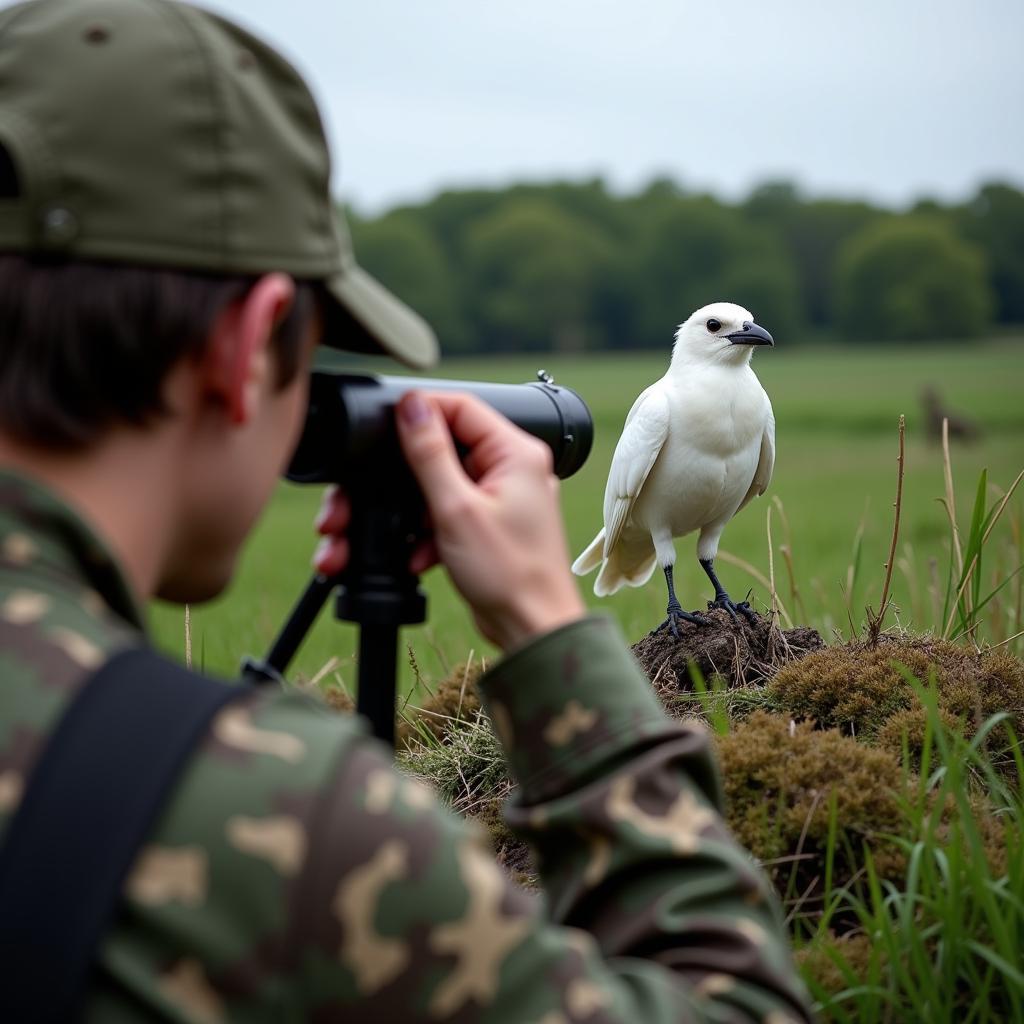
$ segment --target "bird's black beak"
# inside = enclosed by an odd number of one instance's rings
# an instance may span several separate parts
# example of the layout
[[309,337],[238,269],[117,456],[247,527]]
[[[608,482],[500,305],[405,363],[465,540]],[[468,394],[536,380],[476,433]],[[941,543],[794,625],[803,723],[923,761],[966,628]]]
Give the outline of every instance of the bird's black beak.
[[774,341],[769,332],[755,323],[744,322],[741,330],[725,336],[734,344],[774,346]]

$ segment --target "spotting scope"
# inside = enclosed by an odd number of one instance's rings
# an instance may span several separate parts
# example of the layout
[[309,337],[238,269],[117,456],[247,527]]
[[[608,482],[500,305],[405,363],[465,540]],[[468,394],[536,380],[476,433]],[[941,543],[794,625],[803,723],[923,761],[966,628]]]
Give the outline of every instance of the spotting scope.
[[313,373],[304,431],[285,475],[295,483],[332,483],[361,486],[361,477],[368,472],[384,474],[398,471],[405,464],[398,445],[394,413],[397,402],[409,390],[466,392],[476,396],[552,449],[555,474],[564,479],[576,472],[588,458],[593,438],[593,423],[587,406],[575,391],[555,384],[549,374],[539,370],[537,380],[522,385],[322,372]]

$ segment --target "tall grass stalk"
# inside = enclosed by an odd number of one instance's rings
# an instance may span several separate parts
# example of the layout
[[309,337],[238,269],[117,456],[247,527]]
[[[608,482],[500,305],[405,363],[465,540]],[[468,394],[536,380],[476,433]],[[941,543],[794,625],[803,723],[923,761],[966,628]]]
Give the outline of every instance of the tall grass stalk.
[[894,523],[888,558],[884,566],[886,572],[878,611],[867,608],[868,631],[872,642],[877,642],[889,606],[889,594],[899,536],[905,464],[905,416],[901,413],[898,423],[899,451],[897,459],[898,464],[896,498],[894,502]]
[[[983,470],[979,479],[968,534],[967,543],[957,564],[964,563],[959,577],[955,577],[951,560],[943,609],[944,624],[942,631],[943,638],[968,635],[976,645],[980,613],[994,598],[1024,570],[1024,564],[1019,564],[986,594],[982,595],[982,557],[994,529],[1024,477],[1024,470],[1019,473],[1009,488],[991,508],[987,508],[987,472]],[[951,524],[951,534],[954,552],[959,548],[959,531],[955,519],[955,510],[947,501],[946,506]]]
[[778,495],[773,495],[772,503],[777,510],[781,521],[785,541],[779,548],[786,566],[787,572],[791,605],[800,618],[800,622],[809,622],[807,610],[802,598],[797,582],[793,556],[793,545],[792,532],[783,502]]

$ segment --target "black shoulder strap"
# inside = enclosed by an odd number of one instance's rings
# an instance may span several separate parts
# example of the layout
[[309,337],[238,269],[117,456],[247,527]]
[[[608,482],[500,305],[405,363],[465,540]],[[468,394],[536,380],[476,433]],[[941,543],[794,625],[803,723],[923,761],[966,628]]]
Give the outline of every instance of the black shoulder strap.
[[253,691],[247,686],[231,685],[193,674],[146,649],[131,649],[112,658],[83,685],[68,707],[39,758],[0,850],[0,1021],[61,1022],[76,1018],[98,945],[115,912],[124,879],[190,755],[217,710],[233,699]]

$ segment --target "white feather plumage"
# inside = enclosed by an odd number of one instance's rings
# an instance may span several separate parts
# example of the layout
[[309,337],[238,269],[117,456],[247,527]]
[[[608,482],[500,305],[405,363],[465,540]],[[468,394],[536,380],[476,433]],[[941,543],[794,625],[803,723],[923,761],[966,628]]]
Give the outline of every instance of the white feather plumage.
[[[713,559],[725,524],[754,497],[763,493],[771,479],[775,457],[775,423],[770,401],[750,366],[751,346],[729,342],[727,335],[754,321],[750,312],[731,303],[714,303],[695,312],[678,330],[669,369],[663,377],[645,390],[632,405],[614,453],[604,496],[604,527],[573,565],[573,571],[582,576],[601,566],[594,587],[597,596],[610,595],[624,585],[642,586],[657,567],[675,564],[674,538],[699,530],[698,558]],[[722,326],[716,333],[709,330],[707,324],[716,319]]]

